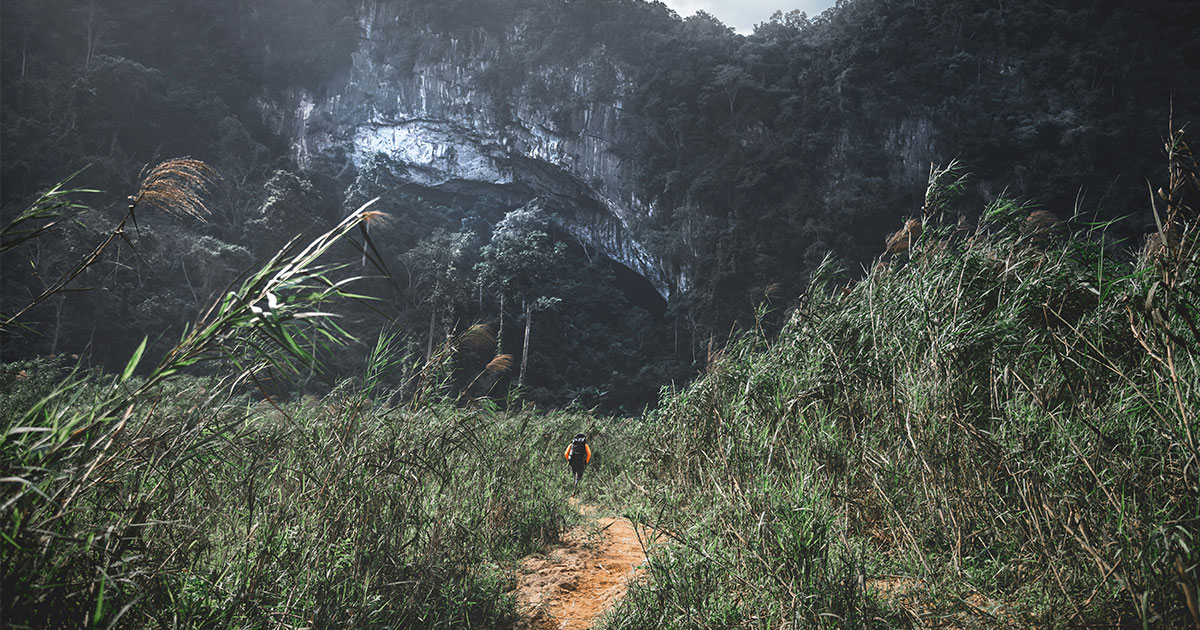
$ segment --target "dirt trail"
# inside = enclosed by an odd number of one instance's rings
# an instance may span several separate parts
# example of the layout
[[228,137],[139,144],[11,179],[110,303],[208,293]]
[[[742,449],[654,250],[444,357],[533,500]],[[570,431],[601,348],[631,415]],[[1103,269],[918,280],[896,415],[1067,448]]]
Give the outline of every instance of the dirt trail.
[[523,630],[580,630],[589,628],[617,601],[624,595],[629,583],[640,570],[646,558],[633,527],[627,519],[610,517],[594,518],[596,507],[579,505],[580,512],[591,521],[569,532],[563,542],[545,553],[529,556],[520,565],[516,596],[521,617],[517,627]]

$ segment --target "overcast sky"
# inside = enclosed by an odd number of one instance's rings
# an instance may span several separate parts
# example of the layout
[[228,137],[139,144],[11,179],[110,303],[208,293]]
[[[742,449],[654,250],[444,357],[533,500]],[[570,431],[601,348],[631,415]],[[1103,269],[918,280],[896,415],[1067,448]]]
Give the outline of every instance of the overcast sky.
[[772,13],[779,9],[785,13],[793,9],[798,9],[805,12],[811,17],[819,14],[834,4],[836,0],[662,0],[682,17],[690,16],[699,10],[704,10],[741,33],[746,34],[752,33],[754,25],[768,20]]

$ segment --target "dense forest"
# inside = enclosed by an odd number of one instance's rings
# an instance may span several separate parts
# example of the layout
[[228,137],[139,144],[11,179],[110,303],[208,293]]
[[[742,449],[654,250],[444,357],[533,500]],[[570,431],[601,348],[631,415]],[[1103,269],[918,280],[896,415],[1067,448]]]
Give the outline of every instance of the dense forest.
[[[681,20],[661,4],[637,2],[392,2],[398,20],[384,48],[364,32],[360,3],[6,2],[3,26],[3,195],[8,217],[48,187],[82,169],[70,185],[104,191],[82,201],[91,209],[64,232],[59,244],[6,255],[5,310],[11,313],[74,261],[75,248],[99,237],[146,165],[177,155],[202,159],[219,172],[205,203],[213,214],[202,221],[166,221],[146,214],[118,256],[79,281],[104,288],[45,304],[29,314],[37,334],[5,332],[6,357],[67,352],[113,368],[113,352],[150,334],[152,352],[160,352],[188,318],[239,273],[298,233],[327,226],[375,194],[391,220],[373,238],[396,281],[385,311],[353,314],[357,325],[377,329],[397,322],[416,355],[427,355],[433,341],[480,320],[500,326],[504,351],[521,357],[525,319],[533,319],[526,393],[536,401],[635,410],[654,399],[661,385],[684,382],[702,366],[707,348],[728,338],[731,325],[751,326],[752,305],[768,287],[783,300],[800,293],[809,274],[830,250],[853,270],[882,252],[883,240],[917,204],[931,163],[957,159],[974,173],[968,209],[1005,194],[1029,200],[1062,219],[1083,222],[1127,218],[1108,231],[1132,250],[1154,225],[1141,200],[1168,120],[1187,121],[1199,99],[1188,62],[1198,54],[1189,33],[1198,9],[1190,2],[1109,3],[851,2],[818,16],[783,13],[742,37],[703,13]],[[639,277],[557,225],[553,217],[583,199],[539,199],[537,186],[458,188],[419,185],[384,153],[358,164],[329,155],[300,169],[264,104],[300,89],[319,94],[344,87],[354,54],[378,56],[390,72],[444,55],[449,42],[474,37],[491,60],[470,83],[491,97],[496,116],[515,115],[504,103],[525,102],[570,136],[585,104],[550,69],[588,63],[597,96],[618,94],[625,117],[611,148],[621,159],[617,186],[649,201],[624,221],[632,238],[681,278],[666,305]],[[560,262],[545,280],[498,278],[483,254],[506,213],[536,201],[550,217],[524,226],[563,246]],[[347,369],[365,356],[366,346],[330,361]]]
[[[511,591],[519,561],[586,529],[589,508],[632,522],[647,556],[643,574],[600,627],[1192,627],[1200,624],[1200,425],[1200,297],[1197,293],[1199,168],[1189,144],[1200,105],[1200,4],[1186,0],[1133,3],[978,0],[845,0],[818,16],[784,9],[743,36],[704,12],[682,18],[661,3],[638,0],[149,0],[5,0],[0,7],[0,523],[0,623],[14,627],[528,627]],[[587,510],[567,502],[562,446],[584,430],[598,453],[583,487]]]

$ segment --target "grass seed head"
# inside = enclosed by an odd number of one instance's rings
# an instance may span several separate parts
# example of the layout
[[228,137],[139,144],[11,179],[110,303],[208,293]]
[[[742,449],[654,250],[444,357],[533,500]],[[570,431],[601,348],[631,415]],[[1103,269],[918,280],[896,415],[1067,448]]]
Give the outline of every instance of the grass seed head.
[[495,342],[495,336],[489,325],[478,323],[473,325],[461,334],[461,342],[465,345],[473,349],[480,350],[488,348],[493,346]]
[[783,288],[782,284],[778,282],[774,282],[767,287],[764,291],[763,296],[767,301],[774,301],[782,292]]
[[140,205],[150,205],[170,214],[180,217],[187,216],[202,220],[206,219],[211,213],[201,198],[220,177],[217,171],[202,161],[189,158],[176,158],[165,161],[150,169],[143,169],[140,186],[136,194],[130,197],[130,209]]
[[484,369],[489,373],[498,374],[510,372],[514,364],[513,358],[511,354],[500,354],[493,358]]
[[1037,210],[1032,212],[1027,216],[1022,224],[1022,233],[1029,236],[1031,241],[1036,242],[1042,242],[1055,234],[1062,223],[1055,214],[1046,210]]
[[888,235],[885,242],[886,252],[894,255],[910,251],[912,244],[922,235],[922,223],[920,219],[908,219],[901,229]]
[[381,211],[372,210],[362,211],[361,216],[363,220],[368,226],[377,227],[387,225],[391,222],[392,218],[389,214]]

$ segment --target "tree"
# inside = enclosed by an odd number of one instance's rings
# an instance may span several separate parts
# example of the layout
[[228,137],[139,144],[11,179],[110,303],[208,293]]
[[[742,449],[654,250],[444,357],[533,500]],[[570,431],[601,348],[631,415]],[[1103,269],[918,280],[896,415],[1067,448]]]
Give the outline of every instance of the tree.
[[216,159],[215,164],[224,181],[221,190],[223,199],[219,209],[227,229],[238,229],[250,218],[254,202],[253,196],[248,193],[250,183],[264,177],[271,157],[269,148],[253,138],[237,116],[226,116],[217,125]]
[[520,300],[525,318],[525,330],[518,386],[524,382],[528,358],[532,311],[551,308],[559,300],[547,294],[548,284],[552,277],[552,271],[561,264],[565,255],[565,246],[561,243],[554,243],[549,232],[549,219],[542,208],[541,200],[535,199],[524,206],[507,214],[495,227],[490,242],[482,250],[482,259],[478,267],[480,282],[500,291],[500,325],[497,340],[499,344],[503,334],[503,313],[506,297]]
[[243,242],[252,243],[256,252],[262,255],[271,255],[282,248],[298,235],[311,233],[322,226],[320,193],[308,178],[283,169],[275,171],[265,185],[264,198],[252,219],[245,223]]
[[409,271],[411,287],[424,293],[430,310],[429,327],[426,349],[426,359],[432,356],[435,332],[439,315],[444,315],[443,321],[453,318],[458,304],[469,301],[473,279],[471,261],[474,251],[473,244],[477,235],[469,229],[454,233],[438,228],[401,257]]
[[734,116],[736,99],[741,91],[752,86],[753,82],[748,73],[741,67],[729,64],[723,64],[716,69],[714,77],[710,86],[720,92],[725,96],[728,106],[730,118]]
[[89,69],[93,59],[101,48],[105,37],[112,26],[112,22],[104,9],[99,6],[96,0],[89,0],[88,5],[73,10],[80,15],[84,33],[85,43],[84,69]]

